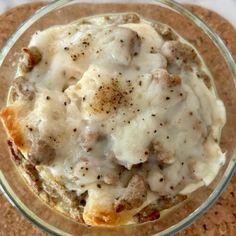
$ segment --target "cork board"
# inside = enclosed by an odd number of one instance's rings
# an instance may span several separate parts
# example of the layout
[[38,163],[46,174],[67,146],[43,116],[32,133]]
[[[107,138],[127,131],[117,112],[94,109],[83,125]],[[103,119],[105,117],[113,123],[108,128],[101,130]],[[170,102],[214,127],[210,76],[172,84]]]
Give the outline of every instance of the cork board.
[[[217,202],[207,213],[188,228],[178,234],[179,236],[190,235],[205,235],[209,236],[214,235],[226,235],[232,236],[236,235],[236,176],[235,176],[224,193]],[[30,223],[22,216],[10,205],[2,193],[0,193],[0,236],[11,236],[16,235],[20,236],[27,235],[43,236],[47,235]],[[236,60],[236,29],[223,18],[216,13],[200,7],[188,5],[187,7],[206,21],[222,38]],[[0,47],[1,47],[13,31],[14,32],[21,22],[22,22],[44,4],[41,3],[33,3],[31,4],[23,5],[13,9],[0,16]]]

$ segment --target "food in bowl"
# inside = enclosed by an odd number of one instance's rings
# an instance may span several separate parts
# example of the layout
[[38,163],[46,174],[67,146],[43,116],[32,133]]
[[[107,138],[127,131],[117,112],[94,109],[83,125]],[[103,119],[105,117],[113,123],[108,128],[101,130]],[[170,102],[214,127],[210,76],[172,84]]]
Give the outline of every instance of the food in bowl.
[[217,97],[210,73],[196,49],[168,26],[161,23],[147,20],[134,13],[127,13],[92,17],[84,19],[65,25],[52,27],[43,31],[38,31],[33,35],[28,47],[22,49],[23,56],[19,62],[17,73],[10,89],[7,106],[1,111],[0,115],[9,137],[8,143],[14,160],[34,191],[51,206],[78,221],[90,225],[107,225],[111,226],[145,222],[158,219],[164,211],[185,200],[189,195],[202,186],[210,184],[226,159],[219,146],[220,134],[226,120],[224,105]]

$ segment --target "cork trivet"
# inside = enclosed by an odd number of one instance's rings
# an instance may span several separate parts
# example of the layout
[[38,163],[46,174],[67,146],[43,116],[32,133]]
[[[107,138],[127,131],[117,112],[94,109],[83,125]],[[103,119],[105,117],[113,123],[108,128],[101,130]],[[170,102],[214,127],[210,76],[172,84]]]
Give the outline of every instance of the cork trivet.
[[[181,236],[198,236],[202,235],[211,236],[218,236],[222,235],[229,236],[236,236],[236,174],[231,181],[223,194],[212,208],[209,209],[202,217],[189,227],[176,235]],[[216,13],[207,9],[197,6],[191,5],[187,5],[187,8],[199,16],[206,21],[211,28],[221,37],[228,48],[231,52],[235,61],[236,59],[236,29],[225,19]]]
[[[197,236],[202,235],[213,236],[223,235],[232,236],[236,235],[236,176],[235,176],[224,193],[213,207],[202,217],[189,227],[177,235],[181,236],[186,235]],[[47,235],[30,223],[14,209],[0,192],[0,236],[19,236],[28,235],[43,236]],[[231,24],[218,14],[212,11],[197,6],[189,5],[187,7],[206,21],[222,38],[236,60],[236,30]],[[0,48],[10,35],[14,32],[21,22],[22,22],[31,15],[39,8],[44,5],[41,3],[33,3],[31,4],[23,5],[13,9],[0,16]]]
[[[44,236],[45,234],[39,229],[35,226],[29,222],[19,213],[13,208],[0,191],[0,236],[28,236],[32,235],[39,236]],[[12,9],[5,13],[0,16],[0,49],[4,43],[7,39],[17,28],[20,24],[30,16],[39,8],[44,5],[41,3],[31,3],[33,4],[22,5],[13,9]]]

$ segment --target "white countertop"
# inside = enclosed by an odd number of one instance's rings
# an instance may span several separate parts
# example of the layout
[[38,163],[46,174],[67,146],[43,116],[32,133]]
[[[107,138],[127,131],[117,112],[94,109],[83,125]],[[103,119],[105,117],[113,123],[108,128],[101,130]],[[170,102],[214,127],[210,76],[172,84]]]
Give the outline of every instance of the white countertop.
[[[213,10],[217,12],[223,16],[227,19],[236,27],[236,0],[177,0],[178,2],[183,3],[191,3],[203,6]],[[1,13],[14,6],[17,5],[24,3],[36,1],[37,0],[0,0],[0,13]]]

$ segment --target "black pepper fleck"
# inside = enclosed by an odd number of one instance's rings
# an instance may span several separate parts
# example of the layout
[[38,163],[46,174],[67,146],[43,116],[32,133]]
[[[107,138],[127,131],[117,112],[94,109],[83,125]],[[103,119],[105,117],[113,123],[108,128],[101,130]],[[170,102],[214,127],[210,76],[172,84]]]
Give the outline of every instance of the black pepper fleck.
[[[92,148],[88,148],[87,151],[88,152],[92,151]],[[86,167],[86,169],[87,169],[87,168]]]
[[157,166],[161,169],[159,170],[163,170],[164,168],[164,166],[160,164]]
[[[86,200],[84,199],[83,198],[80,202],[81,205],[84,206],[86,205]],[[81,185],[81,187],[82,187],[82,186]]]

